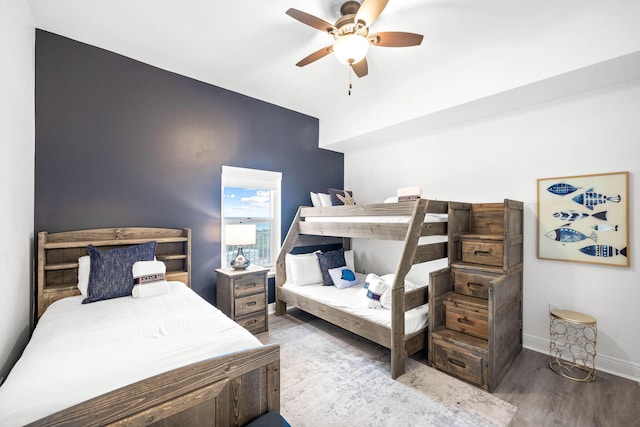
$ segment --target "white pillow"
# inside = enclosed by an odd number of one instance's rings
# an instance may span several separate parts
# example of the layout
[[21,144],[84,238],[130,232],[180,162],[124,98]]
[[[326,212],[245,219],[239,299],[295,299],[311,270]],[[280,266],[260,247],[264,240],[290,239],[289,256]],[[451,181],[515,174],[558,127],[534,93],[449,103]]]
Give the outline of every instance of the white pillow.
[[344,256],[346,264],[346,265],[351,271],[356,272],[354,260],[354,251],[352,250],[348,250],[344,251]]
[[87,297],[88,290],[88,286],[90,271],[90,255],[86,255],[78,258],[78,282],[77,286],[80,292],[83,297]]
[[331,198],[329,194],[327,193],[318,193],[319,199],[320,199],[320,203],[322,207],[328,207],[332,206]]
[[336,288],[341,289],[357,285],[359,284],[359,281],[353,270],[346,266],[342,266],[344,267],[339,267],[328,270],[334,285]]
[[321,207],[322,205],[318,193],[310,192],[310,195],[313,207]]
[[300,286],[323,283],[323,278],[318,259],[315,253],[309,253],[307,254],[301,254],[297,255],[287,254],[285,258],[286,268],[286,282],[292,286]]

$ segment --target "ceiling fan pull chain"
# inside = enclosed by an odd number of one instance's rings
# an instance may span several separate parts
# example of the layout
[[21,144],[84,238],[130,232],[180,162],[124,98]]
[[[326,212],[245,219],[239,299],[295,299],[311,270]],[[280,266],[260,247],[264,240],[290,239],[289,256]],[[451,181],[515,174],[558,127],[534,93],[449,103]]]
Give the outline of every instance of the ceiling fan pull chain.
[[349,66],[349,72],[348,83],[349,81],[348,88],[348,95],[351,96],[352,84],[351,78],[352,74],[352,68],[353,67]]

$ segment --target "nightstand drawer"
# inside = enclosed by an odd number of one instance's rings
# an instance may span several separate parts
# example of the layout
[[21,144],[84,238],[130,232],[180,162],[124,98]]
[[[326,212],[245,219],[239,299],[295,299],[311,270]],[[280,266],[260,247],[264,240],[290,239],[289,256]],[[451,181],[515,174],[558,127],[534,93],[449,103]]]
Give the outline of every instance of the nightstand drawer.
[[252,313],[260,311],[264,314],[266,306],[264,293],[262,293],[235,299],[235,317],[243,316]]
[[236,318],[236,322],[251,332],[255,334],[255,333],[262,332],[266,330],[266,320],[264,312],[259,312]]
[[257,273],[255,274],[250,274],[240,277],[234,278],[234,295],[236,298],[257,293],[264,293],[266,284],[265,285],[264,277],[265,277],[263,273]]

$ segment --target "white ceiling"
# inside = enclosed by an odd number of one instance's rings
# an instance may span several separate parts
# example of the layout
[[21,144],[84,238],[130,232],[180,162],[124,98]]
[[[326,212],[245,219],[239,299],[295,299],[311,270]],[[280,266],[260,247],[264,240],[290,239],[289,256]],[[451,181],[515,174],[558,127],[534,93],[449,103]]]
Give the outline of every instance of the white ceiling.
[[[145,63],[319,118],[321,129],[321,145],[344,151],[349,145],[337,143],[384,128],[390,129],[406,119],[427,116],[440,109],[446,109],[514,87],[538,80],[544,75],[562,74],[575,65],[569,65],[507,85],[505,75],[495,77],[506,86],[452,102],[446,108],[433,105],[429,111],[419,99],[435,93],[427,90],[430,83],[442,81],[442,75],[480,61],[497,63],[498,52],[515,52],[508,47],[540,39],[545,32],[557,33],[562,28],[560,35],[567,44],[571,44],[571,26],[582,28],[585,18],[602,15],[604,10],[610,12],[613,19],[640,9],[626,0],[391,0],[371,31],[406,31],[424,34],[422,46],[405,48],[372,47],[368,53],[369,75],[361,79],[353,76],[353,94],[347,95],[348,68],[330,55],[301,69],[293,65],[308,54],[331,43],[330,36],[303,24],[286,15],[285,11],[291,6],[333,23],[338,18],[341,1],[331,0],[91,0],[29,0],[36,27],[127,56]],[[626,10],[611,12],[612,3],[626,5]],[[536,63],[545,58],[543,53],[533,51],[522,56],[538,55]],[[610,56],[616,56],[635,51],[635,46]],[[595,63],[608,58],[604,56],[585,61]]]

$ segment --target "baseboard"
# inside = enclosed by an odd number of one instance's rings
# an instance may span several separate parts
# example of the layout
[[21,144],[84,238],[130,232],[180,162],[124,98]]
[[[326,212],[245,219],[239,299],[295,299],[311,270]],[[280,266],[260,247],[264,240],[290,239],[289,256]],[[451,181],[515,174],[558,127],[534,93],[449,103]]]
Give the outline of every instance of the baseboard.
[[276,308],[276,304],[275,302],[273,303],[268,304],[267,309],[267,313],[270,314],[275,314]]
[[[640,365],[635,363],[623,360],[613,357],[597,353],[595,361],[596,370],[605,372],[614,375],[629,379],[640,383]],[[548,339],[523,334],[523,347],[544,354],[549,354],[549,347],[550,343]]]

